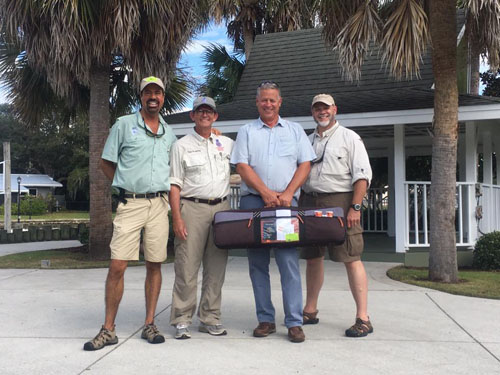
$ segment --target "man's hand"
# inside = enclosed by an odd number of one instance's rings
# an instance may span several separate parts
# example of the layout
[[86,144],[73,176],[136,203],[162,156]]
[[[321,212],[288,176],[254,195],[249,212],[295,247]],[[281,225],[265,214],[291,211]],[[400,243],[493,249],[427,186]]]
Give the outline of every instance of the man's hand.
[[180,219],[173,220],[173,228],[175,236],[183,240],[186,240],[188,235],[186,227],[183,218],[178,218]]
[[265,207],[275,207],[280,205],[280,200],[277,192],[268,189],[268,190],[263,193],[262,193],[261,197],[264,201]]
[[360,224],[361,211],[357,211],[352,208],[350,208],[348,212],[347,219],[347,227],[350,228],[358,224]]
[[280,206],[289,207],[290,207],[293,199],[293,193],[290,193],[286,191],[284,192],[279,194]]

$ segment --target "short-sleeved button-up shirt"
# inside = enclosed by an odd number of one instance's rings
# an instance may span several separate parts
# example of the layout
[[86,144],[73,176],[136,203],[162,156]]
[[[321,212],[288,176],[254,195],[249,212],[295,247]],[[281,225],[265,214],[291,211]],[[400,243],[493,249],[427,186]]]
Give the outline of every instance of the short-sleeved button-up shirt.
[[[244,163],[250,166],[269,189],[278,192],[283,192],[291,181],[299,164],[312,160],[316,157],[312,146],[300,124],[288,121],[280,117],[276,126],[272,127],[267,126],[260,118],[253,122],[245,125],[239,130],[231,159],[232,164]],[[241,195],[254,194],[259,194],[242,181],[241,190]],[[294,192],[297,199],[299,191]]]
[[169,177],[170,173],[169,160],[170,149],[176,138],[172,130],[160,115],[160,123],[158,134],[166,133],[161,137],[154,137],[147,135],[144,127],[147,126],[139,111],[138,113],[120,117],[112,127],[103,150],[102,158],[117,164],[112,184],[113,187],[121,188],[134,193],[144,193],[170,190]]
[[318,158],[323,156],[323,160],[313,165],[308,178],[302,188],[306,192],[334,193],[341,192],[349,192],[353,191],[353,184],[360,179],[366,179],[369,185],[372,177],[372,172],[367,152],[363,142],[358,134],[351,130],[341,126],[337,122],[333,127],[327,130],[320,136],[317,131],[310,135],[310,138]]
[[190,197],[206,199],[222,198],[228,196],[230,188],[229,186],[230,168],[230,158],[234,141],[228,137],[211,135],[209,138],[205,138],[194,132],[186,135],[175,143],[172,148],[171,155],[171,160],[170,183],[179,186],[181,197]]

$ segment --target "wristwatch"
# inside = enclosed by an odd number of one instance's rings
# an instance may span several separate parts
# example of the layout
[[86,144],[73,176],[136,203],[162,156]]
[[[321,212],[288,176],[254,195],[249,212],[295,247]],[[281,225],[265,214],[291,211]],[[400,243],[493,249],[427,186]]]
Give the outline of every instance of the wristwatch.
[[351,207],[356,211],[360,211],[362,207],[360,204],[352,204]]

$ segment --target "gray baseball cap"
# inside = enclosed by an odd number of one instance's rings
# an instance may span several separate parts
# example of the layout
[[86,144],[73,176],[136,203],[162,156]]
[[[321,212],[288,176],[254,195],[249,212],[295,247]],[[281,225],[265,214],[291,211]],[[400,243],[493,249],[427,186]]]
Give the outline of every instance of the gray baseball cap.
[[193,109],[191,110],[195,111],[198,107],[202,105],[206,105],[213,109],[215,112],[216,110],[216,105],[214,100],[210,97],[197,97],[193,103]]

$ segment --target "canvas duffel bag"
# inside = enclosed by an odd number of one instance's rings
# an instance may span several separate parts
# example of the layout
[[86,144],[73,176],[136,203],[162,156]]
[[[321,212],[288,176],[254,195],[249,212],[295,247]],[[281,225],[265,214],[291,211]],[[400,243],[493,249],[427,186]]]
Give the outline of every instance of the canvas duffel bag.
[[345,240],[346,232],[343,208],[337,207],[321,208],[277,207],[271,208],[220,211],[216,213],[213,220],[214,240],[217,247],[226,249],[270,247],[286,247],[312,245],[322,245],[330,243],[341,245]]

